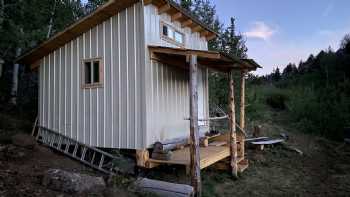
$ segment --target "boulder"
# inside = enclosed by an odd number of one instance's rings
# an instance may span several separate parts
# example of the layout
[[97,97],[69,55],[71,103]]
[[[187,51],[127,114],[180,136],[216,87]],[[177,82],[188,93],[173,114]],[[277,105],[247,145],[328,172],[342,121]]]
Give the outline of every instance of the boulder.
[[105,180],[101,177],[96,177],[77,173],[73,173],[58,169],[49,169],[44,175],[42,182],[43,185],[48,188],[57,191],[64,192],[72,194],[74,193],[93,192],[103,191],[106,187]]
[[17,134],[13,136],[12,137],[12,144],[13,144],[20,147],[28,148],[33,149],[36,145],[37,144],[36,140],[33,136],[25,134]]

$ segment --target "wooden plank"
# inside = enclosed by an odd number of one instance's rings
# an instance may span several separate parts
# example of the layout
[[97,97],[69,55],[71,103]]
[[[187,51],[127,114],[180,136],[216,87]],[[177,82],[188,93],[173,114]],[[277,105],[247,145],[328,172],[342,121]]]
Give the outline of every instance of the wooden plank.
[[191,28],[192,32],[199,32],[203,30],[203,28],[199,25],[197,25]]
[[[200,169],[203,169],[212,164],[219,161],[224,159],[230,156],[230,150],[228,146],[210,146],[206,147],[201,147],[199,148],[200,156]],[[165,160],[149,159],[148,161],[149,163],[160,164],[172,164],[179,165],[190,166],[190,151],[189,147],[185,147],[184,149],[176,150],[174,151],[170,160]]]
[[198,70],[197,59],[197,55],[190,55],[190,69],[189,73],[190,77],[190,156],[191,160],[190,164],[191,180],[191,184],[193,187],[195,192],[195,196],[201,196],[201,186],[200,163],[199,142],[198,119],[198,103],[197,80]]
[[171,9],[171,7],[169,3],[166,4],[158,8],[158,14],[160,15],[164,13],[165,13]]
[[190,19],[187,20],[181,23],[181,27],[184,28],[189,26],[193,24],[193,21]]
[[235,111],[234,92],[234,85],[233,72],[232,70],[228,73],[229,81],[229,99],[228,97],[229,103],[229,114],[228,112],[229,117],[229,121],[230,139],[230,149],[231,163],[230,161],[231,167],[231,171],[234,178],[238,178],[237,153],[236,131],[236,129],[235,122],[236,124]]
[[183,17],[183,14],[180,12],[178,12],[174,14],[171,16],[171,21],[173,22],[179,20]]
[[152,0],[143,0],[144,4],[144,5],[148,5],[152,3],[154,1]]
[[213,142],[208,145],[211,146],[223,146],[227,144],[228,143],[224,141],[218,142],[220,141],[215,141],[217,142]]

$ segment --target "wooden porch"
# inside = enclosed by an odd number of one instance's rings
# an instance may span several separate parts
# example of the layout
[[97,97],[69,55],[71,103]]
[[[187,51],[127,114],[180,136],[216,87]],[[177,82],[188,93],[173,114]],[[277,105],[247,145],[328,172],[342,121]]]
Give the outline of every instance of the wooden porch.
[[[257,63],[250,59],[241,59],[219,52],[197,50],[156,46],[148,46],[151,60],[160,62],[172,66],[184,69],[189,71],[189,75],[190,115],[189,119],[190,123],[189,141],[184,148],[173,150],[170,158],[162,160],[150,158],[148,150],[138,150],[136,154],[137,160],[137,165],[142,167],[151,168],[160,165],[168,164],[182,165],[186,166],[186,171],[191,173],[191,184],[194,188],[197,197],[201,195],[201,185],[200,170],[221,161],[225,161],[223,166],[228,168],[234,177],[238,179],[238,172],[244,171],[248,166],[248,162],[245,158],[244,144],[245,140],[245,75],[250,71],[260,67]],[[199,65],[227,74],[228,80],[228,91],[229,89],[228,102],[229,106],[228,110],[229,132],[215,137],[210,140],[213,142],[226,142],[222,146],[208,146],[200,147],[200,141],[198,120],[198,100],[197,83],[198,67]],[[240,112],[239,127],[236,121],[235,96],[235,84],[233,78],[235,69],[240,71],[240,93],[239,114]],[[236,132],[236,125],[240,129]],[[209,121],[210,119],[201,121]]]
[[[226,145],[224,146],[215,146],[201,147],[199,148],[200,158],[200,169],[203,169],[214,164],[227,158],[230,157],[230,147]],[[148,166],[156,166],[164,164],[173,165],[184,165],[186,168],[188,173],[189,172],[190,164],[190,151],[189,147],[185,147],[185,148],[173,151],[173,152],[172,156],[170,160],[165,160],[149,159],[148,162]],[[237,158],[238,166],[238,172],[242,172],[248,167],[248,163],[245,161],[244,157],[239,157]]]

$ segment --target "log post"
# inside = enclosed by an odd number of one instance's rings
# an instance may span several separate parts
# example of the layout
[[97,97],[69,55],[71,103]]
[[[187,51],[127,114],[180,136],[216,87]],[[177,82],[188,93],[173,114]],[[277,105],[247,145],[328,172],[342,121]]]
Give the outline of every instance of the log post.
[[228,74],[229,82],[229,99],[228,97],[229,105],[229,110],[228,108],[229,114],[228,112],[229,117],[229,121],[230,139],[230,153],[231,159],[230,163],[232,172],[232,174],[234,178],[238,178],[238,173],[237,154],[237,149],[236,132],[236,128],[235,124],[236,120],[235,115],[235,111],[234,92],[234,85],[233,72],[231,69]]
[[190,166],[191,180],[191,184],[193,187],[195,192],[195,196],[201,196],[201,186],[200,165],[199,142],[198,119],[198,104],[197,81],[197,73],[198,75],[197,66],[197,55],[191,55],[190,58],[190,70],[189,68],[190,74]]
[[[240,126],[243,131],[245,131],[245,75],[246,71],[244,70],[241,71],[240,82]],[[239,142],[240,140],[239,147],[240,151],[238,156],[240,157],[244,157],[245,151],[245,137],[243,133],[242,132],[239,136]]]

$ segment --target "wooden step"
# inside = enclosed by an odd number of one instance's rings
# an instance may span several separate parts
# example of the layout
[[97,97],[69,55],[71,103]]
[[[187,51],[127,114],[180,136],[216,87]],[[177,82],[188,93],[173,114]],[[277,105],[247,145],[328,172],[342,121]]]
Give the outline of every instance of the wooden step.
[[244,159],[239,162],[238,163],[238,171],[241,173],[247,169],[249,165],[249,163],[247,159]]

